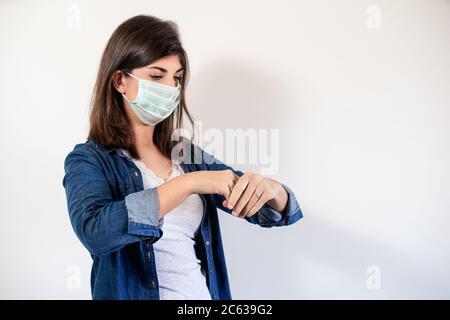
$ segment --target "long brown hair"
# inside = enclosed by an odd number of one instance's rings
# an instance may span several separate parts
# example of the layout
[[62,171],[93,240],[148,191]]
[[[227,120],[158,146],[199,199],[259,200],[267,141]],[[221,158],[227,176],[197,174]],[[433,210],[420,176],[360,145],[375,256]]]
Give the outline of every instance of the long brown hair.
[[123,99],[120,93],[113,86],[113,75],[118,69],[128,73],[133,69],[143,67],[165,56],[174,54],[178,55],[184,72],[180,82],[181,86],[181,95],[180,104],[170,116],[155,126],[153,141],[160,151],[167,157],[171,158],[171,136],[175,129],[180,129],[183,123],[183,114],[186,114],[193,127],[194,121],[186,106],[185,93],[185,87],[189,74],[189,66],[187,54],[182,46],[177,26],[173,21],[160,19],[152,16],[139,15],[127,20],[117,27],[108,41],[102,56],[94,89],[92,95],[90,117],[89,139],[108,148],[122,148],[127,149],[132,157],[140,160],[140,156],[135,146],[135,140],[130,120],[127,115]]

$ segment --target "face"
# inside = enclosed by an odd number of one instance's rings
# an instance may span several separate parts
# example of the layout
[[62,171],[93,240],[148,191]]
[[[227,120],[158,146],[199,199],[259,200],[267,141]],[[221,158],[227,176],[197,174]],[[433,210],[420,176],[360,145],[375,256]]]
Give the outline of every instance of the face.
[[[150,64],[141,68],[134,68],[131,73],[136,77],[140,79],[153,81],[159,83],[175,87],[182,79],[184,70],[182,68],[178,55],[170,55],[157,60]],[[114,85],[119,92],[124,94],[129,100],[133,101],[137,97],[138,89],[138,80],[125,74],[121,71],[117,71],[113,78]],[[127,103],[126,103],[129,115],[134,118],[129,109],[130,109]]]

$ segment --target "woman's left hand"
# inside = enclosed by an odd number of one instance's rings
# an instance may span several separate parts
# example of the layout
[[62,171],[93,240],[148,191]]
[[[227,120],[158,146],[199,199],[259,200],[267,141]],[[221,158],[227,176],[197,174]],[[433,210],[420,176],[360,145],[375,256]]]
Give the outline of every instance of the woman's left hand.
[[223,205],[232,211],[233,215],[241,218],[250,217],[256,213],[266,202],[269,202],[271,207],[279,211],[283,211],[287,202],[287,193],[281,184],[274,180],[255,173],[245,172],[239,179],[234,186],[230,196],[224,200]]

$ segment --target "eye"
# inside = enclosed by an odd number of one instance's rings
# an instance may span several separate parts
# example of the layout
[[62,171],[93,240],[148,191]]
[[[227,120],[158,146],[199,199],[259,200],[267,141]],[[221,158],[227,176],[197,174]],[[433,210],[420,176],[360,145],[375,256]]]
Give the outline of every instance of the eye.
[[151,78],[157,80],[162,78],[162,76],[151,76]]

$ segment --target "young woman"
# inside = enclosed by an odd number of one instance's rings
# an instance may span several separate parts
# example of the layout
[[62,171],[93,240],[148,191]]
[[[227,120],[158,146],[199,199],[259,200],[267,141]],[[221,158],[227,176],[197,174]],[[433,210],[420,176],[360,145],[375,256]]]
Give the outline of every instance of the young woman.
[[184,114],[193,122],[185,103],[185,87],[188,76],[188,59],[180,41],[177,26],[172,22],[149,16],[136,16],[124,22],[114,31],[103,53],[92,100],[89,135],[85,143],[77,144],[65,159],[63,184],[66,192],[69,216],[75,233],[92,256],[91,289],[93,299],[231,299],[217,212],[217,208],[263,227],[291,225],[303,216],[294,194],[286,185],[258,174],[235,170],[217,159],[186,139],[173,139],[173,133],[181,127]]

